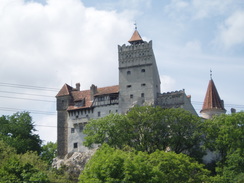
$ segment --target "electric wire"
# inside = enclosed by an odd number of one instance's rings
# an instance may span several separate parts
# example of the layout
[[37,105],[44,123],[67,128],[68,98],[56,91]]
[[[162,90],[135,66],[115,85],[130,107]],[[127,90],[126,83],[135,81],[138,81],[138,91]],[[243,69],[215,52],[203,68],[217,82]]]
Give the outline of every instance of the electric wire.
[[46,111],[35,110],[29,109],[24,109],[16,108],[4,107],[0,107],[0,110],[9,111],[14,111],[12,112],[17,111],[27,111],[34,114],[38,114],[51,115],[56,115],[56,112]]
[[40,86],[28,85],[18,84],[14,84],[10,83],[0,82],[0,86],[10,87],[19,88],[29,89],[38,90],[43,90],[56,92],[60,90],[57,88],[44,87]]
[[8,93],[14,94],[27,95],[35,96],[42,97],[52,97],[53,99],[54,96],[47,95],[43,95],[30,93],[23,93],[19,92],[5,91],[0,91],[0,93],[5,93],[10,94]]
[[47,102],[53,102],[53,103],[57,101],[52,100],[54,101],[48,100],[37,99],[29,98],[15,97],[11,96],[13,97],[7,96],[0,96],[1,98],[5,98],[16,99],[27,100],[34,101]]

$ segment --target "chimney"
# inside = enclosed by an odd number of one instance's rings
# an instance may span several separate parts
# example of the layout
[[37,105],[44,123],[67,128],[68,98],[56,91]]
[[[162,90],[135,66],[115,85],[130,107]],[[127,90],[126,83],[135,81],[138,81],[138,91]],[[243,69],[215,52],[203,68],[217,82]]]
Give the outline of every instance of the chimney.
[[93,102],[94,96],[97,92],[97,85],[96,87],[93,83],[90,88],[91,101],[92,100]]
[[79,91],[80,91],[80,83],[76,83],[76,90]]

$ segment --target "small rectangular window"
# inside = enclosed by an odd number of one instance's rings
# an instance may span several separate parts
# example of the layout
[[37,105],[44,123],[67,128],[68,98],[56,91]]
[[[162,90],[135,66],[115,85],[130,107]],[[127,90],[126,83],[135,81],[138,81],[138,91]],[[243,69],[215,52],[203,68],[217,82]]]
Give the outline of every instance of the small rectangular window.
[[78,148],[78,143],[77,142],[73,144],[73,148]]
[[127,71],[127,75],[130,75],[131,73],[131,71]]
[[144,93],[141,93],[141,97],[143,98],[144,97]]
[[75,128],[71,128],[71,133],[74,133],[75,132]]
[[127,85],[127,88],[131,88],[131,85]]
[[141,69],[141,72],[145,72],[145,69]]
[[146,84],[144,83],[142,83],[141,86],[146,86]]
[[131,100],[133,98],[133,94],[131,94],[130,96]]
[[99,110],[98,115],[99,118],[101,116],[101,112]]
[[82,132],[83,130],[83,125],[80,125],[79,127],[79,131]]

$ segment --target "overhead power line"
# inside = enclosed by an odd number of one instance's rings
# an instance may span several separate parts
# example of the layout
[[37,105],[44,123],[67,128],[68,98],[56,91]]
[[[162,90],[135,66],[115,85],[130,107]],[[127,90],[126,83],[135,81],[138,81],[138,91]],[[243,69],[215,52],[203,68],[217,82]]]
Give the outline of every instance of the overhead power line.
[[0,96],[2,98],[7,98],[16,99],[27,100],[34,101],[47,102],[57,102],[53,100],[51,100],[53,101],[49,100],[35,99],[31,98],[26,98],[16,97],[4,96]]
[[0,91],[0,93],[5,93],[10,94],[8,93],[14,94],[27,95],[35,96],[44,97],[50,97],[54,98],[54,96],[46,95],[35,94],[27,93],[16,92],[8,91]]
[[56,88],[45,87],[39,86],[28,85],[16,84],[1,82],[0,82],[0,86],[10,87],[19,88],[29,89],[38,90],[43,90],[56,92],[60,90]]
[[5,111],[17,112],[20,111],[25,111],[35,114],[50,115],[56,115],[56,112],[46,111],[33,110],[27,109],[14,108],[4,107],[0,107],[0,110]]

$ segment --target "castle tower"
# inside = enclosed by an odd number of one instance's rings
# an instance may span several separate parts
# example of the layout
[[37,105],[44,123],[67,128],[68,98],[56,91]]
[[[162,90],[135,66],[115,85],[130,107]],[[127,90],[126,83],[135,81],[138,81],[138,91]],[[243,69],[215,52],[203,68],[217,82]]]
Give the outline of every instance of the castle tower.
[[151,105],[155,105],[157,97],[160,92],[160,79],[152,47],[152,41],[149,42],[143,41],[139,33],[136,28],[130,40],[128,41],[131,45],[126,45],[118,46],[119,68],[119,84],[120,88],[119,97],[119,113],[125,113],[132,107],[136,105],[140,106],[144,104]]
[[61,89],[56,96],[57,102],[57,122],[58,120],[57,127],[57,144],[58,146],[57,153],[59,157],[63,158],[68,152],[67,145],[68,147],[68,121],[68,113],[67,109],[71,102],[72,97],[71,96],[72,87],[66,84],[61,88]]
[[202,109],[200,112],[203,118],[208,119],[210,119],[212,116],[221,114],[226,113],[226,111],[224,107],[224,102],[225,101],[221,100],[215,85],[213,79],[211,78],[209,82],[207,90],[204,101]]

